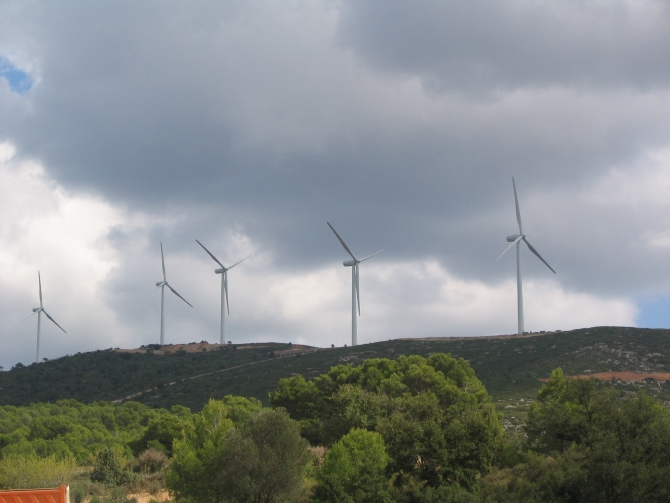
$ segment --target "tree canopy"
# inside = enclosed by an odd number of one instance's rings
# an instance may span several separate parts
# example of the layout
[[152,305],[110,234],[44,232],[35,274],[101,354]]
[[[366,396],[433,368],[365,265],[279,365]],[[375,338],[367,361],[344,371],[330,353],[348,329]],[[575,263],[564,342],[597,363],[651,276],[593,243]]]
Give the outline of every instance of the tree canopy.
[[167,486],[179,500],[207,503],[278,503],[290,500],[302,490],[304,471],[311,458],[307,449],[307,442],[300,436],[298,424],[290,418],[284,410],[263,409],[255,402],[242,403],[244,399],[237,399],[234,404],[213,400],[195,417],[195,428],[175,443],[171,469],[166,480]]
[[454,485],[470,488],[480,476],[488,472],[495,452],[502,440],[503,431],[490,397],[468,363],[445,354],[435,354],[426,359],[419,356],[402,357],[397,360],[379,359],[366,360],[361,366],[340,365],[332,368],[328,373],[309,381],[300,376],[280,380],[277,391],[270,395],[271,405],[285,407],[293,418],[300,421],[303,434],[313,443],[335,444],[353,429],[362,429],[380,433],[390,458],[387,471],[395,476],[395,485],[429,486]]

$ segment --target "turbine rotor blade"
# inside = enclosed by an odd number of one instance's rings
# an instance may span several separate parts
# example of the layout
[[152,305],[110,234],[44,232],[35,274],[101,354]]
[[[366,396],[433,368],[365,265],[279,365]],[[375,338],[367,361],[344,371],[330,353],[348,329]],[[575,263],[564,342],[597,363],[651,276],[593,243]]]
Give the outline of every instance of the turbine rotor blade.
[[361,259],[359,262],[362,262],[382,252],[384,250],[380,250],[366,257]]
[[37,310],[32,313],[32,314],[25,318],[21,321],[22,323],[26,321],[30,318],[37,314],[41,310]]
[[354,267],[356,268],[355,274],[356,280],[356,293],[358,308],[358,313],[360,317],[360,293],[359,272],[359,266],[357,263]]
[[224,279],[223,277],[224,285],[225,296],[226,298],[226,303],[228,315],[230,314],[229,309],[229,304],[228,287],[227,276],[227,272],[224,272]]
[[164,276],[164,281],[166,281],[166,272],[165,268],[164,255],[163,251],[162,242],[160,243],[161,251],[162,266],[163,278]]
[[160,288],[161,288],[161,286],[157,286],[157,287],[153,289],[146,294],[145,294],[144,298],[145,297],[151,294]]
[[229,267],[228,270],[232,269],[232,268],[241,263],[247,259],[251,257],[251,255],[248,256],[234,264]]
[[522,239],[525,237],[522,235],[520,235],[508,246],[498,258],[497,261],[500,260],[505,253]]
[[181,299],[187,304],[191,307],[194,307],[185,299],[174,289],[166,282],[165,285],[166,286],[176,295]]
[[532,253],[534,253],[551,271],[555,274],[556,274],[555,270],[545,261],[539,253],[529,242],[524,236],[523,238],[522,238]]
[[208,254],[213,260],[223,268],[225,269],[225,267],[209,250],[201,243],[196,239],[196,241]]
[[358,260],[353,253],[349,248],[344,241],[335,230],[329,222],[327,222],[328,225],[334,233],[344,248],[357,263],[359,261]]
[[42,295],[41,278],[40,271],[38,271],[38,275],[39,291],[40,306],[42,309],[43,305]]
[[514,177],[513,178],[513,185],[515,200],[516,211],[516,215],[519,227],[519,230],[520,234],[523,234],[521,217],[520,212],[518,200],[516,187]]
[[59,328],[65,333],[68,333],[49,315],[43,308],[42,310],[49,320],[50,320]]

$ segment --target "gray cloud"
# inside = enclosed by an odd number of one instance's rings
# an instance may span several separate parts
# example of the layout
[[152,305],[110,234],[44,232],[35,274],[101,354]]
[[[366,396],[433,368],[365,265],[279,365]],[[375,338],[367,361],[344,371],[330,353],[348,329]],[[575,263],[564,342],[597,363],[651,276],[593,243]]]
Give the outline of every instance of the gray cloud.
[[633,87],[644,90],[667,87],[670,77],[670,34],[667,29],[670,13],[667,2],[653,1],[640,2],[618,1],[605,3],[576,1],[531,3],[513,0],[472,2],[349,2],[343,11],[341,39],[365,56],[367,61],[381,68],[420,75],[436,87],[464,92],[494,92],[520,88],[553,86],[594,88]]

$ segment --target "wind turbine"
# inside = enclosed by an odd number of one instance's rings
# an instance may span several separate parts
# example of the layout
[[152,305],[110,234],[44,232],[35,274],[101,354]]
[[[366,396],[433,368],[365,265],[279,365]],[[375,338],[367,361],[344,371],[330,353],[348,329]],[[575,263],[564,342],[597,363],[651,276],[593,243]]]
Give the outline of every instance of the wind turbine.
[[36,359],[36,363],[39,363],[40,355],[40,343],[41,321],[41,315],[42,313],[65,333],[67,332],[46,312],[43,306],[42,290],[41,283],[41,278],[39,270],[38,272],[39,294],[40,306],[32,309],[33,313],[37,313],[38,317],[37,328],[37,342]]
[[519,228],[519,234],[507,236],[507,241],[511,243],[498,258],[498,260],[511,248],[516,244],[517,270],[517,286],[518,308],[518,335],[522,335],[524,331],[523,295],[522,290],[522,282],[520,257],[521,241],[525,242],[529,250],[534,254],[554,273],[556,273],[553,269],[542,257],[536,249],[532,246],[523,232],[515,181],[513,177],[513,186],[516,209],[516,215]]
[[[196,238],[196,241],[207,253],[215,262],[221,266],[221,268],[215,270],[215,274],[221,274],[221,301],[220,336],[220,344],[225,344],[224,328],[225,322],[225,312],[227,308],[229,316],[228,289],[227,272],[234,267],[250,257],[248,256],[238,262],[227,268],[200,242]],[[224,297],[225,299],[225,310],[224,307]]]
[[161,347],[164,343],[164,289],[166,286],[177,296],[187,304],[191,307],[193,307],[190,303],[183,298],[175,289],[171,287],[167,281],[162,243],[161,241],[161,255],[162,263],[163,281],[156,282],[156,286],[161,288],[161,317],[160,340]]
[[352,346],[357,346],[357,315],[356,311],[358,306],[358,314],[360,317],[360,303],[359,280],[359,264],[364,261],[381,252],[382,250],[376,252],[362,259],[357,259],[353,253],[335,230],[331,224],[327,222],[328,225],[334,233],[344,248],[353,260],[349,260],[342,263],[346,267],[352,267]]

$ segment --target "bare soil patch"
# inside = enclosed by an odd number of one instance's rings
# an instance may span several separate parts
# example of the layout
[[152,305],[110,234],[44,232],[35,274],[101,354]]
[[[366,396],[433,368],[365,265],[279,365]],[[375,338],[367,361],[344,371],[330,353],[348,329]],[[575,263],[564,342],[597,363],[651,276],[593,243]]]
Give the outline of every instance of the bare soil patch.
[[[123,349],[115,349],[115,351],[123,353],[145,353],[150,350],[154,354],[161,355],[183,351],[189,353],[195,353],[205,351],[213,351],[223,347],[229,347],[234,345],[220,344],[216,344],[204,342],[194,343],[176,344],[164,345],[159,349],[145,348]],[[256,349],[266,347],[262,345],[235,345],[239,350],[255,348]]]
[[152,499],[161,503],[170,500],[169,493],[166,491],[161,491],[154,494],[149,493],[145,493],[129,494],[126,496],[130,499],[135,498],[137,501],[137,503],[147,503]]
[[399,338],[394,340],[403,341],[441,342],[446,341],[450,342],[453,341],[470,341],[474,339],[480,340],[501,339],[521,339],[549,335],[553,335],[562,333],[561,329],[554,331],[525,332],[521,335],[515,334],[483,336],[461,336],[439,337],[411,338]]

